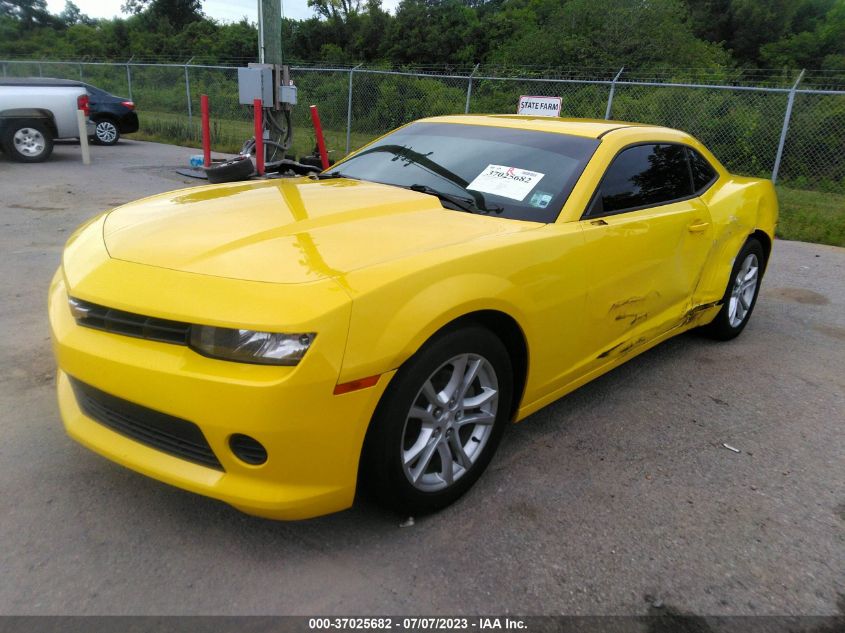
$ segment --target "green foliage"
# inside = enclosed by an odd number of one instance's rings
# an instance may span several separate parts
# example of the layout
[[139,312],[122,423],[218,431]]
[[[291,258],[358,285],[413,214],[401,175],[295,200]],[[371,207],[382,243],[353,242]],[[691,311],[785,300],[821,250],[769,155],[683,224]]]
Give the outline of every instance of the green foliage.
[[728,60],[726,54],[718,45],[702,41],[696,37],[687,21],[686,7],[678,0],[571,0],[565,4],[554,0],[517,0],[507,4],[501,13],[490,18],[497,26],[497,37],[502,42],[492,53],[492,60],[506,64],[564,67],[585,66],[644,68],[655,66],[694,67],[713,67],[725,64]]
[[201,0],[126,0],[121,8],[123,12],[147,17],[150,24],[158,23],[163,19],[178,29],[198,20],[202,19]]
[[58,27],[62,24],[55,16],[51,15],[47,9],[46,0],[0,0],[0,18],[6,17],[12,19],[19,25],[21,30],[26,33],[40,26],[53,27]]
[[[308,0],[316,15],[308,20],[283,20],[282,39],[287,61],[361,62],[390,64],[471,65],[477,63],[525,67],[593,67],[729,69],[734,66],[840,69],[845,63],[845,0],[552,0],[401,0],[394,15],[385,12],[379,0]],[[45,0],[0,0],[0,55],[77,58],[86,57],[196,59],[210,61],[249,61],[257,56],[256,27],[245,20],[234,24],[220,24],[202,15],[201,0],[125,0],[123,8],[131,17],[91,20],[70,0],[59,17],[48,13]]]
[[459,0],[401,0],[387,35],[390,46],[385,47],[387,57],[398,64],[417,63],[423,60],[427,63],[472,63],[478,58],[479,44],[483,37],[480,21],[476,12]]
[[736,63],[745,67],[840,68],[843,66],[830,66],[825,60],[825,56],[845,54],[845,2],[840,0],[738,0],[686,0],[694,33],[700,38],[714,42],[721,42],[730,53]]

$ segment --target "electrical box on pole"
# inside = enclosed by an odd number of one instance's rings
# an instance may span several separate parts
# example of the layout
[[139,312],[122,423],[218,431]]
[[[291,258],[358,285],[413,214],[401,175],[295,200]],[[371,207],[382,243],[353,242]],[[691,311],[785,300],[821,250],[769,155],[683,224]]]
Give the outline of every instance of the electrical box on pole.
[[238,68],[239,103],[243,105],[253,105],[255,99],[261,99],[264,104],[272,104],[274,101],[274,90],[273,75],[271,67],[267,66],[261,66],[255,67],[251,66],[246,68]]

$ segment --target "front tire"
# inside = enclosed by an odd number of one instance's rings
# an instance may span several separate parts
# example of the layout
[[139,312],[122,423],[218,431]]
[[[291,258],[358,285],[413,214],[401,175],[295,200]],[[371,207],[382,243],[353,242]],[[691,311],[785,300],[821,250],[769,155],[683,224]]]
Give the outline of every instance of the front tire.
[[503,343],[490,331],[477,325],[445,332],[428,343],[397,372],[375,413],[367,438],[362,459],[363,480],[382,504],[402,513],[420,515],[436,511],[454,502],[472,486],[488,465],[497,447],[510,416],[513,393],[513,372],[509,356]]
[[95,122],[95,142],[100,145],[109,146],[116,145],[120,138],[120,134],[119,130],[114,122],[108,119],[102,119]]
[[761,243],[755,238],[749,238],[735,259],[728,285],[722,300],[722,308],[712,322],[702,328],[707,336],[717,340],[730,340],[739,335],[748,323],[757,300],[765,266],[765,254]]
[[6,124],[0,139],[4,149],[11,159],[18,162],[33,163],[47,161],[53,150],[53,135],[45,124],[35,119],[25,120],[13,120]]

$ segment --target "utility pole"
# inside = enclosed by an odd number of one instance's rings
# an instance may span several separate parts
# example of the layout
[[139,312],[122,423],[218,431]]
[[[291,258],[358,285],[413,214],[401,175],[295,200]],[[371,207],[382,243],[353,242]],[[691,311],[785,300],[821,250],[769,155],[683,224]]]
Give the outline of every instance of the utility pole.
[[282,64],[283,59],[281,35],[281,0],[258,0],[259,52],[259,63],[272,64]]

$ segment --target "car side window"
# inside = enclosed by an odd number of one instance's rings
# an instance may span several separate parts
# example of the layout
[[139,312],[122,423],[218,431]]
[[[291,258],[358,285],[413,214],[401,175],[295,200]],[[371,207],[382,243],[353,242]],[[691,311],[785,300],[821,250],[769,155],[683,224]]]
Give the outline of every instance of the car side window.
[[717,178],[717,173],[711,165],[700,153],[693,149],[688,147],[689,156],[694,188],[696,193],[700,193],[710,185]]
[[618,154],[606,172],[592,201],[588,215],[593,216],[611,214],[651,206],[656,206],[680,199],[690,197],[693,193],[686,151],[684,146],[672,144],[645,144],[627,148]]

